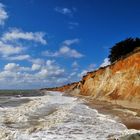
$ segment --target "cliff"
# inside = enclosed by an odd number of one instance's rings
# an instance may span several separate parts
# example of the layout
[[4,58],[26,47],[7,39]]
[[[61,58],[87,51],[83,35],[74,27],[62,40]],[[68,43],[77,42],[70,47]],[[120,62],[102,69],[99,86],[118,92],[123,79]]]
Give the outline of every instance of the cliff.
[[131,106],[135,108],[140,108],[140,51],[138,51],[134,53],[125,58],[121,59],[115,63],[109,66],[104,68],[100,68],[99,70],[92,72],[88,73],[87,75],[83,77],[82,82],[80,88],[81,94],[86,96],[90,96],[95,99],[108,101],[111,102],[118,104],[122,104],[121,105],[130,107]]
[[98,70],[92,72],[88,72],[87,75],[84,76],[80,82],[74,83],[60,87],[52,89],[53,90],[61,91],[71,93],[79,93],[80,95],[87,96],[91,98],[96,100],[112,102],[113,104],[117,104],[129,107],[140,109],[140,50],[138,50],[134,52],[112,64],[106,67],[98,69]]
[[45,90],[50,91],[56,91],[65,92],[69,92],[75,89],[79,83],[80,82],[75,82],[73,83],[69,83],[71,84],[64,85],[60,87],[46,88],[41,89],[41,91],[47,91]]

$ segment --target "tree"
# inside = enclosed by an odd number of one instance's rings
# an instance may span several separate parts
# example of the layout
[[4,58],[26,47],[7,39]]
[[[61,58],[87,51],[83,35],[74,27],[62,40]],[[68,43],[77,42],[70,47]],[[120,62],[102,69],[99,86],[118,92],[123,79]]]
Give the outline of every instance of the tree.
[[132,52],[138,47],[140,47],[140,39],[138,38],[130,38],[126,39],[120,42],[115,44],[115,46],[113,46],[110,50],[110,55],[108,57],[111,63],[112,63],[125,56],[131,52]]

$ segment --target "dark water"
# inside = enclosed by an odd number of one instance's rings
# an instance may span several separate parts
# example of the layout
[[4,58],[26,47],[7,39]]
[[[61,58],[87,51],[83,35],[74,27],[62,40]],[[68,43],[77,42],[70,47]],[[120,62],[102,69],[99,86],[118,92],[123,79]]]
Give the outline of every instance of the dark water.
[[43,93],[38,90],[0,90],[0,98],[2,96],[6,96],[19,97],[29,97],[32,96],[30,97],[35,96],[43,96]]
[[[36,90],[0,90],[0,106],[1,108],[8,107],[16,107],[21,105],[25,103],[29,103],[28,102],[32,100],[28,98],[28,97],[41,96],[42,96],[44,95],[40,92]],[[27,97],[27,98],[21,98],[23,97]]]
[[3,96],[4,97],[0,97],[0,107],[4,108],[5,107],[15,107],[19,106],[24,103],[28,103],[27,102],[31,101],[31,100],[27,98],[23,99],[13,97],[9,97]]

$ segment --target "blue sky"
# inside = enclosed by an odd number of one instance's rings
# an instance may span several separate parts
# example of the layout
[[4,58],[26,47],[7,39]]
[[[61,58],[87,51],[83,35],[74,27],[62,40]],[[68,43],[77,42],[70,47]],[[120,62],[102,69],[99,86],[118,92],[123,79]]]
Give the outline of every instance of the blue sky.
[[103,66],[109,64],[108,60],[109,48],[113,46],[117,42],[129,37],[140,37],[140,27],[139,29],[140,21],[140,4],[139,0],[66,0],[1,0],[0,3],[0,76],[0,89],[26,89],[48,87],[59,86],[71,82],[80,80],[82,76],[87,72],[98,68],[102,65]]

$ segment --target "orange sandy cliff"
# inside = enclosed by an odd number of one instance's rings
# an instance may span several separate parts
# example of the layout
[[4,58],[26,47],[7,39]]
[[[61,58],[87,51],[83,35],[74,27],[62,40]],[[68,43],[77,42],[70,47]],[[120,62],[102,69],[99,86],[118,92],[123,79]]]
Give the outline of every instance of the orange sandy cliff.
[[81,94],[91,96],[100,100],[114,101],[118,100],[117,102],[125,101],[130,103],[134,102],[136,106],[138,103],[140,108],[140,63],[140,51],[138,52],[133,54],[125,58],[120,60],[114,64],[111,65],[105,68],[103,68],[91,73],[89,73],[84,77],[82,81],[84,81],[82,85],[80,86]]
[[71,88],[71,90],[75,88],[77,86],[79,82],[73,82],[75,83],[68,84],[60,87],[48,88],[40,89],[42,90],[55,91],[65,92],[70,90]]
[[109,66],[102,68],[92,72],[88,72],[87,75],[82,78],[82,81],[75,83],[52,89],[53,90],[61,91],[66,92],[66,91],[73,92],[78,89],[80,95],[88,96],[93,99],[107,101],[111,102],[115,104],[119,104],[128,107],[136,108],[140,109],[140,50],[137,50],[137,51],[131,54],[126,57],[119,60],[113,64]]

